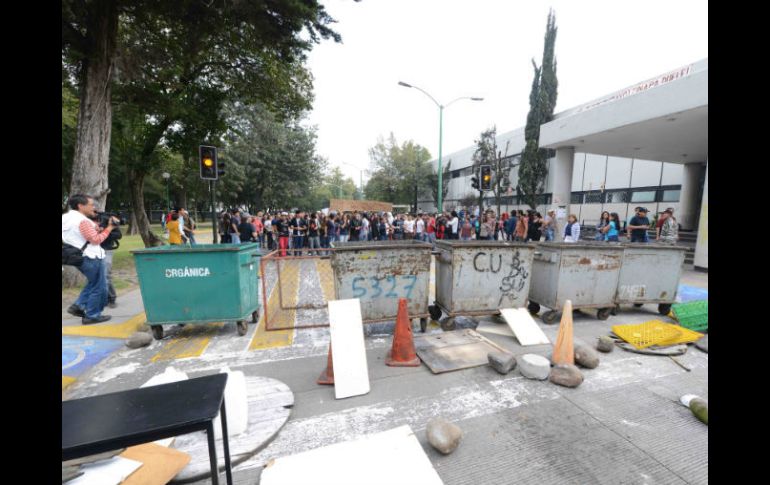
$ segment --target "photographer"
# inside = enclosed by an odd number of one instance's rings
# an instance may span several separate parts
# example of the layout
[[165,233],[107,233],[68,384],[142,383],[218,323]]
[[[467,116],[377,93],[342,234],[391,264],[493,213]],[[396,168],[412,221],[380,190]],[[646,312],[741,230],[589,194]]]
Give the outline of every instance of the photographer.
[[77,194],[71,196],[68,201],[69,211],[62,215],[62,242],[75,248],[82,249],[82,262],[77,267],[88,281],[75,302],[66,311],[72,315],[82,317],[82,324],[89,324],[100,323],[110,319],[110,315],[101,315],[107,301],[108,293],[104,260],[106,256],[104,249],[100,246],[108,237],[119,222],[115,217],[108,217],[105,229],[99,232],[97,224],[90,219],[97,216],[93,198],[87,195]]

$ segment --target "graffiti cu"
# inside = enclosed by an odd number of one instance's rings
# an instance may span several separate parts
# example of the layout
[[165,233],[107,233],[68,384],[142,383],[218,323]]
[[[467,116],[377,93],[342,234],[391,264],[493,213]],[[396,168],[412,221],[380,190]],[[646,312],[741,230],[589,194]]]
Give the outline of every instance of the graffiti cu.
[[[489,264],[486,266],[487,258],[486,259],[487,253],[483,252],[478,252],[473,259],[473,265],[475,270],[479,272],[487,272],[498,273],[502,267],[502,253],[493,254],[489,254]],[[495,269],[495,258],[498,261]]]

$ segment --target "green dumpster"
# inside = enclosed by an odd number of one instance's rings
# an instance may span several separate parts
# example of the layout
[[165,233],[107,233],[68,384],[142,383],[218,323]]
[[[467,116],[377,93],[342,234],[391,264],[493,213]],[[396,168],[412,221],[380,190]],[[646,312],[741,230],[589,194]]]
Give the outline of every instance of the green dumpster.
[[253,324],[259,319],[259,259],[262,255],[257,242],[239,245],[219,244],[197,245],[193,247],[169,245],[131,251],[133,253],[148,324],[155,338],[159,340],[163,337],[163,325],[182,324],[199,324],[228,321],[236,321],[239,336],[247,332],[246,321],[250,318]]

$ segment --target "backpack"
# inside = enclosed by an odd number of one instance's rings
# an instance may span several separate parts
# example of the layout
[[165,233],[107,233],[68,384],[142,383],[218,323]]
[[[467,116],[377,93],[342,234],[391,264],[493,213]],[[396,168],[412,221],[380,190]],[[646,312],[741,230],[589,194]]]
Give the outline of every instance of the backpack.
[[83,262],[84,257],[83,254],[84,249],[87,247],[88,243],[84,244],[82,248],[79,248],[66,243],[62,240],[62,265],[69,265],[79,267]]

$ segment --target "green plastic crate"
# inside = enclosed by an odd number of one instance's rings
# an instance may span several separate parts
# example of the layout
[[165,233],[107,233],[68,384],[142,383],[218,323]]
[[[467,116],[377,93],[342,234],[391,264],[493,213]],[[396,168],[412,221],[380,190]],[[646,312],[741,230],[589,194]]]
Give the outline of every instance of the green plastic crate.
[[708,330],[708,300],[699,300],[685,303],[675,304],[671,307],[674,315],[680,326],[699,332],[704,332]]

